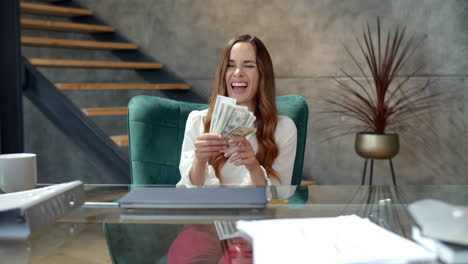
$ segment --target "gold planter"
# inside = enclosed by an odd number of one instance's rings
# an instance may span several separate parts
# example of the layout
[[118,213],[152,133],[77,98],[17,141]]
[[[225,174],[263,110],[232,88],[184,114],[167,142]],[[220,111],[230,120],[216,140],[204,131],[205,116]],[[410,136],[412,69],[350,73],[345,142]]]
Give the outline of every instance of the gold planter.
[[355,150],[358,155],[364,158],[369,159],[390,159],[394,157],[399,151],[399,139],[397,134],[381,134],[361,133],[356,134],[355,146]]

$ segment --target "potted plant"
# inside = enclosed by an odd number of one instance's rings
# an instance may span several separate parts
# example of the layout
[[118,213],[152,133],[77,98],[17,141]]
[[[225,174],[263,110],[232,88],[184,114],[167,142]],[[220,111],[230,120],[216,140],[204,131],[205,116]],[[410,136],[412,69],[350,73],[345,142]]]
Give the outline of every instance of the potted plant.
[[418,46],[414,37],[406,38],[406,28],[397,26],[394,30],[389,30],[386,34],[381,31],[380,19],[377,17],[377,27],[376,32],[372,32],[368,23],[363,30],[362,40],[355,38],[366,63],[360,63],[357,58],[348,47],[344,46],[345,50],[364,77],[360,79],[352,76],[342,69],[343,74],[350,79],[349,83],[335,77],[338,87],[331,97],[324,99],[331,106],[327,113],[347,118],[352,121],[349,129],[339,135],[356,133],[355,150],[360,156],[366,159],[391,159],[399,152],[399,141],[398,132],[404,129],[414,118],[418,117],[433,106],[432,101],[437,95],[428,91],[429,82],[417,87],[408,85],[408,81],[422,68],[418,66],[415,70],[404,76],[400,74],[402,69],[407,63]]

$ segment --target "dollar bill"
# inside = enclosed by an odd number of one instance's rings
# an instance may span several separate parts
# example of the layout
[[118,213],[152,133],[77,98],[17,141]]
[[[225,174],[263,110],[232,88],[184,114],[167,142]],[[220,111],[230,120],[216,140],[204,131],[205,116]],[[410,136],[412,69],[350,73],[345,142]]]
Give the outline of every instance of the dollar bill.
[[[236,127],[227,133],[223,138],[225,140],[229,140],[235,137],[245,137],[251,134],[256,132],[256,129],[252,127]],[[228,149],[227,149],[222,152],[226,152],[233,147],[237,146],[240,143],[230,143]]]
[[232,130],[237,127],[241,127],[245,126],[250,117],[250,112],[241,107],[235,106],[232,112],[222,128],[221,133],[222,137]]
[[224,105],[228,104],[229,105],[236,105],[236,99],[219,95],[218,94],[214,108],[210,125],[210,133],[217,133],[213,130],[215,129],[218,123],[218,119],[222,116],[220,114],[221,106]]
[[245,126],[246,127],[254,127],[254,123],[256,119],[255,115],[254,115],[250,112],[249,111],[250,115],[249,118],[246,123]]
[[256,132],[256,129],[252,127],[236,127],[227,133],[223,138],[224,140],[228,140],[235,137],[241,137],[241,136],[245,137],[251,134]]
[[222,135],[227,140],[233,137],[242,136],[246,136],[256,131],[254,127],[254,123],[256,119],[252,112],[248,111],[248,107],[244,106],[236,105],[236,100],[232,98],[227,97],[218,95],[216,101],[215,106],[213,110],[212,120],[210,126],[210,133],[218,133]]
[[226,125],[227,121],[228,123],[229,118],[232,114],[235,109],[235,105],[225,104],[221,104],[219,112],[219,116],[216,124],[213,129],[213,132],[222,134],[221,133]]
[[240,233],[237,231],[236,226],[236,221],[228,220],[218,220],[213,222],[217,233],[220,240],[225,240],[240,236]]
[[[248,107],[239,105],[230,105],[225,104],[224,106],[227,110],[224,111],[224,115],[223,113],[221,113],[221,117],[219,119],[217,127],[216,126],[217,133],[224,134],[228,132],[233,128],[237,126],[245,126],[245,122],[242,121],[244,120],[239,120],[239,117],[243,119],[245,118],[246,114],[239,113],[238,111],[241,111],[244,113],[249,113],[252,115],[248,110]],[[237,111],[237,113],[234,113],[234,111]],[[227,126],[228,128],[225,127]]]

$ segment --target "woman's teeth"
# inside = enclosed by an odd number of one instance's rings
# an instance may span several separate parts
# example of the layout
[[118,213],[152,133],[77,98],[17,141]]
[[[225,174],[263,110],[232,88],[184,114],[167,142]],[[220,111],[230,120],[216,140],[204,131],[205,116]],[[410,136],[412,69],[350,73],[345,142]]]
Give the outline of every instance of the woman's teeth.
[[243,82],[235,82],[231,84],[231,85],[233,89],[240,88],[245,88],[249,85],[247,83]]

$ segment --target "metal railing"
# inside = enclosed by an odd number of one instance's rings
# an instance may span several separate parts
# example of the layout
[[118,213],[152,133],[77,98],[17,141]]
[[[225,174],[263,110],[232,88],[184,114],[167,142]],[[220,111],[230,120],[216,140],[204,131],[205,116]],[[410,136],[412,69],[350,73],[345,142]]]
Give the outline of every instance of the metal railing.
[[109,137],[88,118],[46,78],[25,59],[21,57],[20,32],[20,8],[18,0],[1,0],[0,5],[0,124],[0,153],[13,153],[24,152],[23,104],[22,99],[23,94],[58,128],[90,156],[101,163],[110,173],[116,183],[130,183],[130,167],[128,156],[113,143]]
[[21,58],[20,35],[19,12],[19,0],[2,0],[0,3],[0,99],[0,153],[15,153],[24,151],[23,129],[22,98]]

